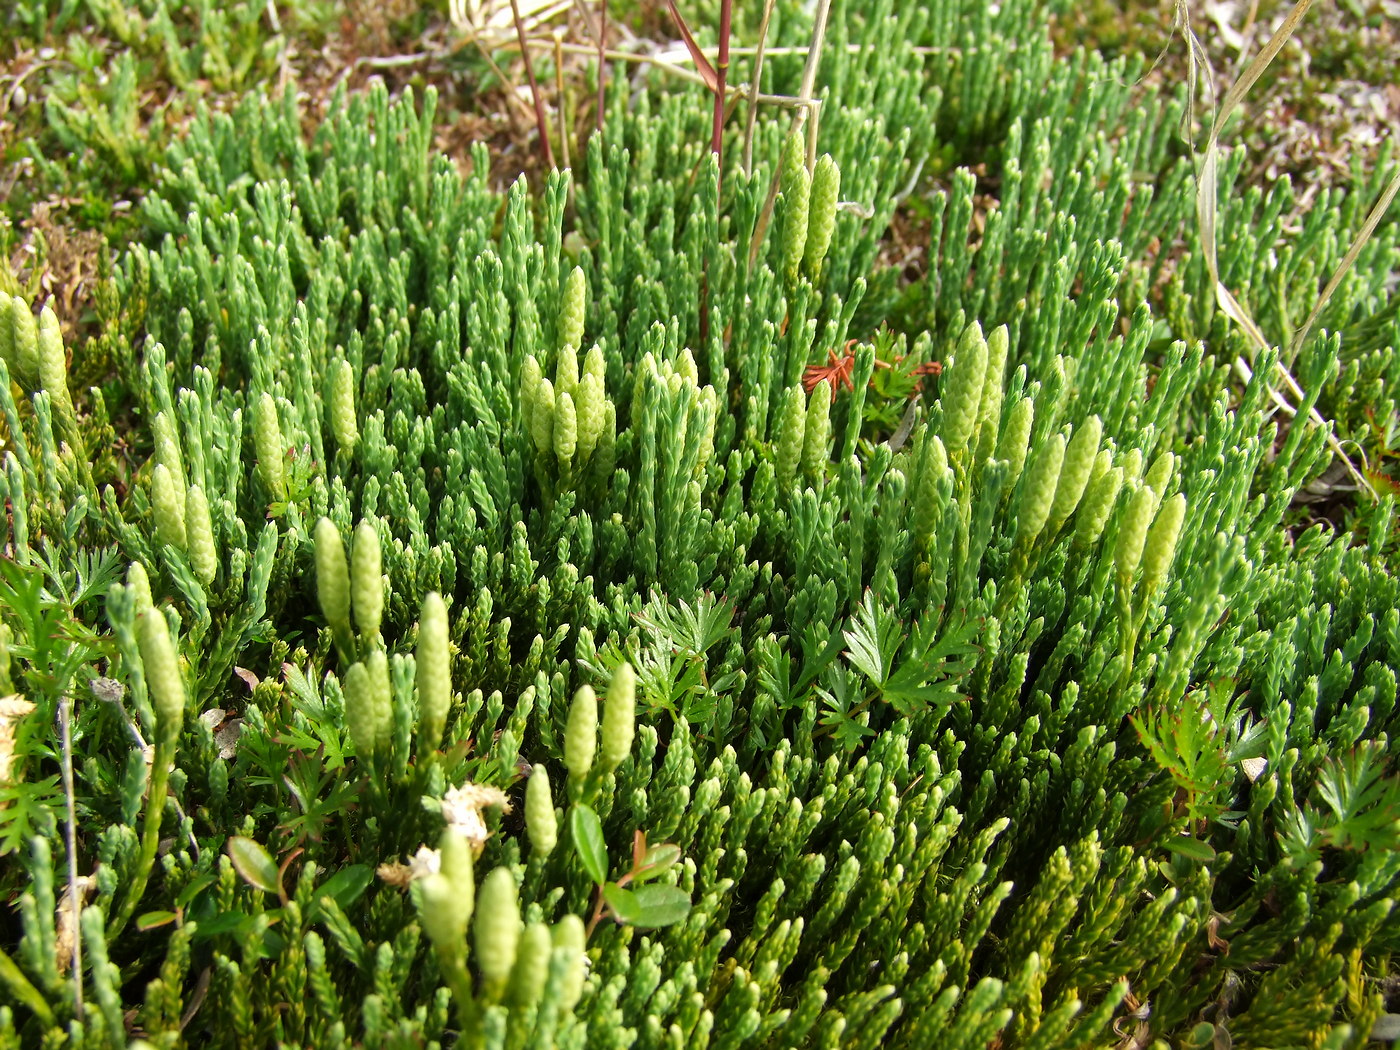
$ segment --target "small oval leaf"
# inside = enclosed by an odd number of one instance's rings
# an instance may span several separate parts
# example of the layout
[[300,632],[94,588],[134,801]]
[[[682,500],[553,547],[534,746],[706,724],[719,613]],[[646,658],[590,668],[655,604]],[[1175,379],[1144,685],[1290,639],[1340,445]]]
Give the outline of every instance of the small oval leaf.
[[643,912],[637,901],[636,894],[613,883],[607,883],[603,888],[603,896],[617,921],[629,925],[638,925]]
[[192,879],[179,893],[175,899],[176,907],[185,908],[201,894],[203,890],[216,883],[217,879],[210,875],[200,875]]
[[1175,836],[1167,841],[1166,848],[1170,851],[1190,860],[1205,862],[1213,860],[1216,855],[1214,850],[1208,843],[1186,836]]
[[145,931],[169,924],[175,921],[177,917],[174,912],[166,911],[153,911],[142,914],[135,920],[138,930]]
[[589,875],[599,885],[606,882],[608,869],[606,849],[600,818],[592,808],[580,802],[574,806],[570,815],[570,826],[575,848]]
[[234,836],[229,839],[227,851],[235,869],[244,880],[255,888],[267,893],[278,893],[280,884],[278,867],[271,856],[264,847],[252,839],[242,836]]
[[373,869],[366,864],[354,864],[341,869],[316,890],[316,897],[330,896],[343,908],[348,908],[364,893],[373,880]]
[[681,859],[681,851],[678,845],[667,843],[649,847],[641,863],[633,872],[633,884],[640,883],[652,880],[662,875]]
[[202,940],[228,933],[241,936],[252,919],[244,913],[235,911],[216,914],[204,921],[193,924],[195,928],[194,936],[195,940]]
[[638,888],[632,893],[639,913],[630,924],[643,928],[653,928],[671,925],[683,921],[691,909],[690,895],[678,887],[649,885]]

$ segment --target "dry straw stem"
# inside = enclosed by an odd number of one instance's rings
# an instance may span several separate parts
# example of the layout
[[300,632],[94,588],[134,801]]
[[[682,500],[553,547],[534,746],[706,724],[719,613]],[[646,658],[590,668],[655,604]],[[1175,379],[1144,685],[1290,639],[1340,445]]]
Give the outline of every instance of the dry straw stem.
[[[813,29],[812,42],[808,53],[798,98],[807,102],[812,102],[816,76],[819,66],[824,43],[830,4],[830,0],[819,0]],[[808,105],[799,108],[794,118],[793,131],[801,130],[810,111],[812,121],[807,140],[807,166],[809,170],[813,167],[816,157],[817,135],[820,113],[819,106]]]
[[[710,83],[705,76],[681,64],[685,60],[677,55],[675,59],[653,53],[608,49],[603,52],[605,60],[626,62],[638,65],[651,65],[669,74],[684,80],[709,87]],[[729,99],[756,99],[759,103],[794,109],[813,109],[820,106],[820,100],[796,96],[759,93],[755,96],[748,85],[727,85],[725,91]],[[553,51],[557,48],[562,53],[594,56],[598,53],[596,47],[557,41],[554,37],[525,39],[526,48]],[[501,51],[519,50],[519,41],[508,41],[499,45]]]
[[603,132],[606,103],[606,67],[605,62],[608,10],[608,0],[600,0],[600,10],[598,20],[595,28],[597,45],[597,56],[598,70],[597,74],[596,127],[599,132]]
[[[554,40],[554,64],[556,96],[559,100],[558,109],[558,131],[560,138],[562,169],[572,169],[569,142],[569,129],[568,97],[565,90],[564,67],[560,38],[556,36]],[[570,199],[573,199],[574,182],[570,179],[569,184]],[[528,51],[521,54],[528,59]]]
[[515,28],[519,42],[533,102],[535,117],[546,167],[552,170],[555,166],[542,98],[525,43],[525,30],[519,9],[518,0],[509,0]]
[[[1206,266],[1219,304],[1224,313],[1239,326],[1257,350],[1268,351],[1270,344],[1254,321],[1219,278],[1216,242],[1219,139],[1223,128],[1260,76],[1292,35],[1314,0],[1298,0],[1278,29],[1226,93],[1214,118],[1198,171],[1196,202],[1199,234]],[[1296,334],[1288,355],[1295,357],[1317,319],[1400,188],[1400,174],[1396,175],[1372,210],[1335,273],[1324,288],[1303,327]],[[1180,30],[1188,47],[1189,69],[1187,121],[1195,104],[1192,87],[1198,75],[1204,75],[1208,85],[1213,77],[1202,45],[1191,28],[1186,0],[1175,0],[1174,27]],[[1328,433],[1328,444],[1359,484],[1376,499],[1375,489],[1351,462],[1334,434]],[[1282,361],[1276,367],[1284,385],[1300,403],[1306,395]],[[1269,390],[1274,404],[1289,417],[1297,416],[1297,408],[1272,385]],[[1238,356],[1233,367],[1246,383],[1253,377],[1250,363]],[[1326,428],[1327,422],[1315,408],[1309,411],[1309,420]]]
[[[797,109],[789,134],[801,131],[810,111],[812,115],[811,126],[807,130],[807,153],[806,166],[810,172],[815,162],[820,101],[813,98],[816,75],[824,45],[830,0],[819,0],[806,62],[797,100]],[[774,172],[766,199],[755,225],[749,252],[750,269],[756,264],[759,248],[765,237],[772,215],[778,191],[781,172],[780,168]]]
[[[60,732],[62,780],[65,800],[65,839],[68,882],[67,892],[69,909],[75,921],[82,908],[81,888],[79,883],[75,801],[71,728],[71,699],[66,694],[59,700],[58,721]],[[83,1016],[83,971],[81,937],[74,936],[72,947],[73,996],[75,1016]]]
[[757,46],[754,51],[755,59],[751,78],[748,110],[743,149],[742,167],[746,176],[752,173],[752,147],[759,103],[758,99],[765,52],[766,39],[775,0],[766,0],[759,30]]

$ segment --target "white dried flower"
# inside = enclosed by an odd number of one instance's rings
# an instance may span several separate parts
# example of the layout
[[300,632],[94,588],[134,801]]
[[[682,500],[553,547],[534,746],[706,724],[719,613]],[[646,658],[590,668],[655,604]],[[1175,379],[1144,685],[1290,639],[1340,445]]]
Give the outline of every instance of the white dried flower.
[[436,874],[440,872],[441,864],[441,856],[438,850],[424,845],[419,848],[409,864],[409,877],[411,881],[423,878],[431,874]]
[[460,787],[450,788],[441,801],[442,814],[447,824],[460,830],[476,851],[483,846],[490,834],[482,817],[483,810],[498,805],[507,814],[511,809],[505,795],[499,788],[467,782]]

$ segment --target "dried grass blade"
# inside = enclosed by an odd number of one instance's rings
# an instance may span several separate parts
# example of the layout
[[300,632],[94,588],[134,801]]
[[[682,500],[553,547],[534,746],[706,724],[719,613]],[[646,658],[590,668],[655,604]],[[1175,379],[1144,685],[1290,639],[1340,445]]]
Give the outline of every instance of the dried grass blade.
[[1290,350],[1290,360],[1295,358],[1315,323],[1336,289],[1354,264],[1361,251],[1400,190],[1400,171],[1397,171],[1368,216],[1350,247],[1320,295],[1312,311],[1295,337]]
[[[68,883],[67,892],[67,904],[71,911],[75,931],[83,902],[78,873],[75,794],[73,772],[73,757],[71,727],[71,699],[66,694],[60,698],[58,713],[61,753],[61,771],[65,802],[65,839]],[[83,967],[81,937],[74,936],[72,948],[73,996],[75,1015],[82,1018],[84,1005]]]
[[[1256,323],[1220,279],[1216,244],[1219,140],[1222,130],[1247,93],[1282,48],[1314,1],[1298,0],[1282,24],[1225,95],[1214,118],[1198,171],[1196,205],[1199,237],[1205,263],[1220,309],[1239,326],[1254,349],[1268,351],[1270,344]],[[1188,46],[1190,73],[1193,84],[1199,68],[1205,68],[1210,82],[1209,68],[1202,46],[1190,26],[1186,0],[1175,0],[1176,26],[1181,30]],[[1375,489],[1351,462],[1335,435],[1329,432],[1327,442],[1361,487],[1377,499]],[[1276,368],[1286,387],[1301,403],[1305,393],[1287,368],[1280,362]],[[1271,383],[1269,391],[1272,402],[1288,416],[1296,417],[1298,409]],[[1247,382],[1253,375],[1250,364],[1240,357],[1234,361],[1235,371]],[[1308,412],[1309,421],[1326,428],[1329,424],[1314,407]],[[1188,87],[1188,123],[1193,98]],[[1331,286],[1324,294],[1331,295]]]
[[752,174],[752,162],[753,140],[755,129],[767,33],[775,0],[766,0],[762,20],[760,25],[750,87],[749,104],[744,142],[742,166],[746,175]]
[[548,125],[538,84],[535,77],[526,42],[525,30],[519,8],[518,0],[510,0],[513,19],[533,101],[536,123],[546,167],[554,170],[555,165],[549,137]]
[[1204,79],[1210,101],[1213,125],[1216,111],[1213,74],[1206,51],[1191,26],[1186,0],[1175,0],[1172,29],[1180,33],[1187,48],[1188,76],[1186,85],[1187,95],[1187,104],[1182,114],[1179,129],[1182,139],[1189,144],[1194,141],[1193,126],[1196,109],[1196,87],[1198,80]]
[[1222,101],[1211,136],[1213,142],[1231,114],[1294,32],[1314,0],[1298,0],[1292,10],[1264,47],[1230,88]]
[[674,0],[667,0],[667,7],[673,22],[682,36],[683,41],[695,64],[698,72],[712,92],[719,93],[721,89],[719,75],[715,68],[706,57],[693,36],[689,27],[680,13]]

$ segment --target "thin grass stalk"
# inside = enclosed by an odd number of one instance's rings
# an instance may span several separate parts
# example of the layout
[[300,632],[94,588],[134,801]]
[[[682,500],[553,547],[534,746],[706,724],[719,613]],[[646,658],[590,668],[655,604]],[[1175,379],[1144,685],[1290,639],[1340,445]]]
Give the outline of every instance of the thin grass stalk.
[[[68,884],[67,891],[71,913],[76,920],[82,908],[78,879],[75,797],[72,762],[71,703],[69,696],[65,695],[60,698],[58,714],[62,762],[61,767],[66,809],[65,818],[65,837]],[[73,990],[75,1017],[83,1017],[83,990],[82,937],[74,937],[72,958]]]
[[758,102],[765,51],[766,38],[774,5],[774,0],[766,0],[755,52],[755,59],[751,79],[748,110],[744,141],[742,166],[746,177],[752,173],[752,149],[758,109]]
[[555,166],[542,99],[531,61],[529,57],[523,23],[519,10],[518,0],[511,0],[511,9],[534,105],[535,117],[546,164],[549,169],[554,169]]
[[554,36],[555,50],[555,75],[556,93],[559,100],[559,121],[562,159],[565,170],[571,168],[571,160],[569,144],[569,128],[567,110],[568,108],[564,82],[561,42],[558,36]]
[[[674,62],[651,55],[608,49],[603,54],[608,61],[618,61],[641,65],[649,65],[684,80],[709,87],[709,83],[702,75]],[[761,93],[756,96],[758,103],[790,109],[807,109],[820,105],[820,100],[804,99],[797,96]],[[558,42],[558,48],[562,53],[596,55],[597,49],[593,44],[583,45]],[[555,40],[527,39],[526,47],[536,50],[556,50]],[[731,99],[748,98],[748,86],[725,88]],[[765,52],[769,56],[781,53],[807,53],[808,48],[770,49]],[[513,40],[500,44],[502,50],[519,50],[519,43]],[[418,60],[447,56],[445,52],[440,55],[426,53],[408,57]],[[494,64],[492,70],[505,77]],[[738,54],[738,49],[731,49],[731,57]],[[525,106],[524,102],[517,99],[517,105]]]
[[[394,69],[425,62],[439,62],[451,57],[459,49],[441,48],[397,55],[360,56],[341,78],[347,78],[351,69]],[[601,53],[607,62],[619,61],[640,65],[650,64],[670,74],[698,83],[705,83],[704,78],[681,65],[687,59],[681,58],[674,61],[651,54],[604,48]],[[912,56],[950,55],[970,56],[982,53],[983,48],[951,46],[912,46],[907,49]],[[811,45],[766,47],[761,50],[765,58],[810,55]],[[800,100],[795,96],[759,94],[756,99],[761,103],[797,108],[811,105],[811,100]],[[565,53],[595,56],[600,53],[596,43],[580,44],[560,42],[560,49]],[[730,46],[730,60],[756,55],[760,49],[752,46]],[[490,46],[504,50],[519,50],[519,42],[513,38],[492,41]],[[554,40],[527,39],[526,46],[535,50],[554,49]],[[865,44],[846,44],[843,49],[846,54],[859,55],[871,49]],[[751,90],[748,85],[727,87],[727,93],[745,95]],[[483,37],[467,41],[477,43],[485,57],[489,57]],[[1019,50],[1012,41],[999,53],[1014,54]],[[42,67],[41,62],[17,79],[23,80]],[[499,68],[492,65],[493,73]]]
[[[1257,324],[1219,277],[1216,234],[1219,140],[1223,128],[1240,103],[1290,37],[1314,0],[1298,0],[1283,23],[1226,93],[1214,115],[1197,173],[1197,223],[1204,261],[1220,310],[1236,323],[1256,350],[1268,350],[1270,344]],[[1208,83],[1211,79],[1203,48],[1190,26],[1186,0],[1177,0],[1176,23],[1187,43],[1193,84],[1199,66],[1205,70]],[[1354,465],[1334,434],[1328,432],[1327,444],[1342,461],[1352,477],[1374,499],[1380,498],[1369,481]],[[1281,360],[1275,367],[1285,386],[1301,403],[1305,393]],[[1272,402],[1289,417],[1295,417],[1299,410],[1271,383],[1269,389]],[[1335,274],[1299,337],[1304,336],[1341,278]],[[1338,269],[1343,274],[1374,227],[1365,227]],[[1234,370],[1247,383],[1253,375],[1251,364],[1241,356],[1234,360]],[[1377,221],[1393,196],[1389,189],[1370,217]],[[1326,422],[1315,407],[1308,412],[1309,422],[1326,427]],[[1188,110],[1182,121],[1189,122],[1191,97],[1188,92]],[[1301,345],[1301,338],[1295,340],[1295,348]]]
[[600,0],[600,10],[597,34],[598,75],[596,124],[597,130],[601,133],[604,127],[604,117],[606,101],[606,68],[605,64],[608,9],[608,0]]
[[[813,98],[815,79],[824,43],[830,0],[819,0],[811,43],[807,52],[807,60],[798,97],[797,112],[793,120],[791,131],[795,132],[801,130],[808,116],[808,111],[818,104]],[[766,199],[756,222],[749,250],[749,267],[756,265],[758,253],[771,221],[779,186],[780,170],[775,168]],[[810,170],[815,162],[815,137],[809,137],[807,165]]]
[[[816,77],[819,67],[824,44],[830,5],[830,0],[820,0],[817,9],[813,32],[812,42],[804,69],[799,97],[810,102],[813,98]],[[807,165],[810,170],[815,163],[816,155],[815,116],[814,125],[808,137],[808,148]],[[793,131],[800,130],[808,115],[811,107],[803,107],[795,117]]]
[[[487,64],[492,73],[504,84],[510,83],[511,79],[495,61],[490,50],[478,42],[478,53]],[[523,108],[529,115],[530,109],[514,91],[506,91],[503,96],[507,103],[507,111],[510,116],[513,134],[516,129],[514,113],[516,109]],[[550,43],[544,40],[535,42],[537,46],[550,47]],[[348,71],[344,76],[348,77]]]
[[1290,361],[1295,359],[1324,308],[1345,276],[1350,270],[1359,254],[1400,190],[1400,172],[1398,172],[1385,189],[1367,217],[1355,239],[1325,287],[1301,329],[1296,333],[1289,352]]
[[1246,14],[1244,26],[1240,33],[1242,41],[1240,53],[1237,59],[1237,71],[1243,67],[1250,51],[1258,14],[1259,0],[1251,0]]

